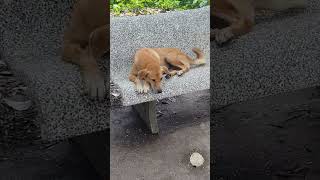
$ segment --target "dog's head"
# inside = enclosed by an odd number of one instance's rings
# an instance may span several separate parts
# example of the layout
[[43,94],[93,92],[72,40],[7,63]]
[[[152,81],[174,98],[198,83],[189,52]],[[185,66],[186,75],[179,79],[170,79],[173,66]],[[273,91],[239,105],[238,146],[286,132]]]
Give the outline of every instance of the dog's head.
[[150,66],[147,68],[139,71],[138,74],[139,79],[144,80],[151,85],[152,89],[158,93],[161,93],[162,91],[161,84],[162,76],[164,72],[163,68],[154,66]]

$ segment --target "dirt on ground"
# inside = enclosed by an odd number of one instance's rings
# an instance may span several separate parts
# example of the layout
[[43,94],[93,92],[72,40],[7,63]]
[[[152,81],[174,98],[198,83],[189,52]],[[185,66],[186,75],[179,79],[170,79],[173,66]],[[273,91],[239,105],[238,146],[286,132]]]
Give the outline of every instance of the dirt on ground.
[[39,126],[36,122],[36,117],[38,112],[33,101],[27,93],[28,88],[25,84],[12,74],[10,69],[4,61],[0,59],[0,180],[12,179],[35,180],[54,179],[71,180],[76,179],[81,180],[94,179],[98,179],[98,175],[79,149],[67,141],[47,142],[41,140]]
[[320,101],[319,88],[310,88],[291,93],[287,93],[246,102],[231,105],[212,111],[213,122],[211,127],[212,157],[214,161],[211,168],[216,179],[223,180],[305,180],[315,180],[320,179]]

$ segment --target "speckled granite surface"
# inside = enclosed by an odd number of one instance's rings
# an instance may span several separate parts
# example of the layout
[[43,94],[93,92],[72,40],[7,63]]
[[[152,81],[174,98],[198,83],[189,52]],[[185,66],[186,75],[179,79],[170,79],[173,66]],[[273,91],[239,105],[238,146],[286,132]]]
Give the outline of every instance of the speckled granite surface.
[[[176,96],[201,90],[209,89],[210,85],[210,42],[209,38],[210,30],[209,7],[197,9],[180,12],[173,12],[149,16],[125,17],[112,18],[111,24],[111,52],[110,56],[111,78],[121,89],[123,105],[126,106],[168,97]],[[176,47],[181,49],[192,57],[195,57],[191,50],[194,46],[202,49],[206,55],[207,65],[193,68],[181,77],[176,76],[168,80],[164,80],[162,85],[163,91],[161,94],[149,93],[144,95],[136,93],[134,87],[133,83],[128,80],[128,76],[131,68],[135,51],[143,47]]]
[[87,96],[81,95],[83,87],[77,67],[67,63],[62,62],[60,58],[60,49],[64,24],[69,18],[73,2],[69,0],[63,2],[56,0],[46,1],[43,0],[39,1],[8,1],[2,2],[1,14],[4,21],[2,21],[4,35],[2,40],[4,60],[8,62],[13,71],[21,77],[27,83],[33,97],[40,111],[37,121],[41,125],[42,137],[49,140],[62,139],[105,129],[109,126],[109,104],[107,99],[103,102],[96,102],[89,100]]
[[[82,84],[79,73],[76,66],[62,62],[60,57],[62,34],[64,26],[69,17],[73,2],[70,0],[62,2],[55,0],[50,1],[25,1],[21,2],[9,1],[1,2],[2,7],[0,13],[4,21],[1,21],[2,26],[1,31],[4,37],[1,42],[2,55],[16,74],[27,83],[30,89],[30,93],[37,105],[40,111],[37,121],[40,124],[43,138],[49,140],[62,139],[105,129],[109,127],[109,104],[107,99],[103,102],[97,102],[89,100],[87,96],[82,95]],[[119,29],[123,33],[117,42],[113,42],[113,47],[119,46],[116,50],[112,49],[116,54],[123,51],[126,56],[122,56],[122,60],[130,56],[134,52],[133,47],[136,48],[143,45],[154,46],[164,45],[183,48],[189,53],[194,45],[205,50],[208,60],[209,58],[209,19],[208,7],[204,9],[179,13],[162,14],[156,16],[134,17],[129,22],[127,18],[120,18],[112,21],[115,29]],[[178,90],[174,92],[169,90],[177,79],[173,79],[168,82],[164,92],[164,97],[190,92],[195,89],[200,90],[209,88],[209,65],[194,69],[187,75],[179,79],[180,83]],[[151,33],[158,34],[152,41],[146,41],[150,44],[143,44],[146,40],[141,37],[142,31],[150,38]],[[120,62],[117,66],[113,64],[118,72],[125,72],[130,66],[123,67]],[[134,98],[128,102],[140,102],[148,100],[142,97]],[[134,31],[129,31],[128,27],[133,27],[141,29],[141,34]],[[133,25],[144,18],[143,26]],[[121,84],[124,87],[132,85],[128,81]],[[179,38],[184,40],[184,46],[177,42]],[[188,77],[195,81],[204,83],[192,84]],[[108,63],[104,63],[105,69],[109,69]],[[191,77],[196,71],[199,76]],[[155,18],[159,23],[155,24]],[[118,48],[125,46],[125,49]],[[124,38],[126,33],[128,38]],[[123,73],[123,77],[128,75]],[[160,28],[158,24],[162,24]]]
[[218,48],[215,44],[211,44],[211,101],[212,105],[223,105],[234,102],[243,101],[269,95],[320,85],[320,1],[314,0],[309,0],[307,10],[300,13],[293,12],[279,13],[272,18],[265,18],[261,19],[252,32],[236,40],[223,48]]

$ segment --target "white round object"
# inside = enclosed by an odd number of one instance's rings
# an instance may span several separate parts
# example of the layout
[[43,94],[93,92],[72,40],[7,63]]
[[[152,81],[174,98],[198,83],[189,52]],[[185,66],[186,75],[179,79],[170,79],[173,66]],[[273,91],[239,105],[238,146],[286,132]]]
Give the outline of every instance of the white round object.
[[190,157],[190,162],[193,166],[198,167],[202,165],[203,165],[204,161],[205,161],[202,155],[197,152],[194,152]]

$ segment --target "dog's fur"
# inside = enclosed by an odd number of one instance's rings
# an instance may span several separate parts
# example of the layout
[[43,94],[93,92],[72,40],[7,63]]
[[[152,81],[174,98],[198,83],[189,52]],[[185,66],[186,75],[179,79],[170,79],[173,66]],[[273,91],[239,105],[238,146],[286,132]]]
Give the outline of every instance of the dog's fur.
[[[212,0],[211,3],[211,18],[215,19],[219,18],[227,22],[228,26],[221,29],[216,28],[211,30],[211,38],[215,40],[218,44],[224,43],[235,37],[240,36],[247,33],[251,31],[254,25],[255,21],[255,10],[260,9],[267,9],[281,11],[286,10],[292,8],[305,8],[306,4],[305,0]],[[214,25],[215,23],[210,24]]]
[[69,25],[64,32],[62,59],[67,62],[75,64],[79,66],[87,91],[92,97],[102,99],[105,95],[105,90],[104,77],[98,67],[97,59],[102,57],[104,53],[109,50],[109,14],[108,1],[102,0],[79,0],[74,6],[71,16],[71,20]]
[[[176,74],[180,76],[189,70],[191,65],[198,65],[205,64],[205,58],[203,52],[197,48],[193,48],[192,50],[198,57],[194,60],[179,49],[175,48],[142,48],[137,51],[134,57],[134,62],[129,76],[129,80],[135,83],[136,88],[139,93],[147,93],[150,89],[150,85],[153,90],[159,93],[163,92],[162,91],[161,86],[161,82],[163,74],[166,74],[170,77],[176,75]],[[178,70],[169,71],[170,65]],[[143,83],[141,85],[141,79]]]

